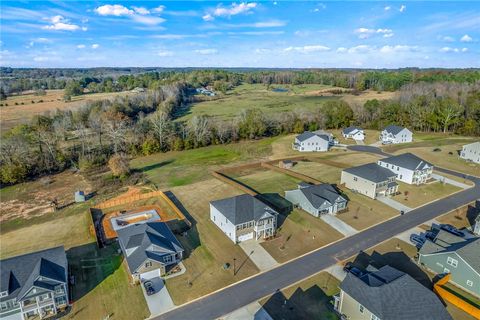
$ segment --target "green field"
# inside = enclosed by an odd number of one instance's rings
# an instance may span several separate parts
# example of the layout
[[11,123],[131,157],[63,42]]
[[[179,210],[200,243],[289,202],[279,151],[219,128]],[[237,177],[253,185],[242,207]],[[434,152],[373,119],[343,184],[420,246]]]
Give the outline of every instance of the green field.
[[[179,121],[187,120],[196,115],[198,116],[203,115],[227,119],[235,117],[244,110],[254,108],[259,109],[266,113],[274,113],[288,111],[313,110],[321,106],[324,101],[331,100],[336,100],[342,98],[339,96],[334,96],[327,93],[323,96],[317,95],[306,95],[305,92],[331,88],[328,86],[321,85],[281,86],[277,85],[273,86],[269,89],[265,85],[259,84],[243,84],[228,92],[225,95],[221,94],[215,97],[202,97],[203,101],[194,103],[177,115]],[[289,90],[286,92],[275,92],[271,90],[274,88],[284,88]]]

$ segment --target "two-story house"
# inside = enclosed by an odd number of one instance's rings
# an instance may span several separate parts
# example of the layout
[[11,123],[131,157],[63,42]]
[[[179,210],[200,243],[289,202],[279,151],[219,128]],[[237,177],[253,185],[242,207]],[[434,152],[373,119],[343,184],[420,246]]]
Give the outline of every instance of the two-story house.
[[480,141],[472,143],[463,146],[461,151],[460,154],[460,158],[474,162],[480,164]]
[[394,144],[412,142],[413,140],[413,133],[409,130],[407,128],[395,125],[389,125],[382,131],[379,138],[380,140],[383,144]]
[[295,150],[303,152],[321,152],[328,151],[332,143],[333,139],[330,135],[323,133],[317,133],[307,131],[295,137],[295,140],[292,147]]
[[300,183],[297,190],[285,190],[285,198],[294,205],[302,209],[316,217],[318,217],[322,214],[334,214],[345,209],[347,205],[347,199],[342,196],[339,191],[330,184],[323,184],[313,185],[305,183]]
[[441,229],[433,240],[427,239],[420,249],[418,256],[418,263],[438,274],[451,273],[450,281],[457,286],[475,295],[480,297],[480,238],[465,238],[457,236]]
[[278,213],[268,205],[256,198],[247,194],[240,195],[210,202],[210,218],[212,222],[219,227],[226,236],[236,243],[252,239],[264,239],[274,236],[277,228],[277,219]]
[[149,223],[136,224],[117,230],[118,240],[134,282],[155,277],[159,277],[164,275],[178,264],[182,259],[184,250],[166,223],[162,222],[147,222]]
[[342,319],[349,320],[401,320],[420,319],[451,320],[452,318],[438,297],[431,291],[418,282],[409,275],[390,266],[386,265],[378,269],[369,266],[365,272],[359,276],[349,273],[347,275],[340,285],[340,293],[334,297],[334,308],[341,315]]
[[432,164],[422,159],[411,153],[405,153],[399,155],[381,159],[377,161],[378,165],[379,165],[390,170],[396,174],[396,179],[403,182],[410,184],[415,184],[417,185],[426,183],[431,177],[434,167]]
[[362,141],[366,138],[365,137],[364,130],[358,127],[354,126],[350,126],[342,130],[342,136],[347,139],[351,138],[352,139]]
[[65,251],[63,247],[58,247],[49,249],[14,257],[0,261],[1,276],[0,283],[0,319],[30,319],[35,318],[40,319],[54,316],[65,309],[69,306],[68,282],[68,265]]
[[389,170],[375,163],[371,163],[363,165],[344,169],[341,174],[341,184],[345,184],[345,186],[353,191],[367,196],[373,199],[375,199],[380,196],[394,195],[398,190],[398,185],[395,180],[396,174]]

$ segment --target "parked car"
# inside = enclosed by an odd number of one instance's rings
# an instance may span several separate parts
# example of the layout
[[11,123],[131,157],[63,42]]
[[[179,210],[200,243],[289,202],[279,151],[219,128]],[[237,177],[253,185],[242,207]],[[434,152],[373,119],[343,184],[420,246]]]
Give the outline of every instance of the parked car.
[[464,237],[466,235],[461,231],[459,230],[455,227],[449,224],[442,224],[441,226],[440,224],[440,229],[441,229],[455,235],[460,237]]
[[421,247],[424,243],[425,242],[425,238],[417,234],[411,234],[410,237],[410,242],[412,242],[417,248]]
[[351,273],[356,276],[359,277],[363,275],[363,273],[359,268],[355,267],[354,267],[352,262],[347,262],[344,267],[343,270],[346,272]]
[[142,284],[144,285],[147,295],[152,295],[156,292],[155,291],[153,287],[153,283],[151,281],[147,281]]

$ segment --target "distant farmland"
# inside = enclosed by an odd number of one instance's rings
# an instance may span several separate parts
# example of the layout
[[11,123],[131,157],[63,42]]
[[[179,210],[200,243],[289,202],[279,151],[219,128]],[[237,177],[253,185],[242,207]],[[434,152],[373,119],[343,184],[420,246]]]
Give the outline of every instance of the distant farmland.
[[40,96],[31,94],[27,94],[9,97],[5,100],[0,102],[4,106],[0,106],[1,132],[4,132],[19,124],[28,122],[33,116],[43,114],[47,112],[52,112],[58,109],[60,110],[73,109],[83,106],[86,102],[107,99],[116,96],[129,94],[129,92],[103,93],[88,94],[80,96],[72,97],[72,102],[64,102],[63,97],[63,90],[47,90],[46,95]]

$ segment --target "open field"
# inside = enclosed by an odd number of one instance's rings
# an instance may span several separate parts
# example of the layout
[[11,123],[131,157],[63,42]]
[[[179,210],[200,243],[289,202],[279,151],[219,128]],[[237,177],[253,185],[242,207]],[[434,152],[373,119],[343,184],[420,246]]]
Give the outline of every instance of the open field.
[[345,101],[355,110],[356,107],[363,106],[366,101],[375,99],[380,100],[387,100],[394,99],[398,97],[398,93],[396,92],[385,91],[379,92],[372,90],[366,90],[361,92],[357,95],[351,94],[343,94],[341,99]]
[[123,257],[115,252],[119,247],[115,245],[102,249],[97,249],[96,244],[92,244],[71,249],[67,251],[67,255],[71,272],[75,277],[76,284],[73,288],[73,306],[71,312],[65,316],[65,319],[106,319],[139,320],[144,319],[150,315],[140,285],[131,285],[126,265],[123,261]]
[[275,238],[261,243],[261,244],[270,254],[273,258],[279,262],[285,262],[339,239],[344,236],[335,230],[322,220],[311,215],[303,211],[295,209],[286,218],[282,215],[279,215],[279,220],[285,220],[279,223],[280,227]]
[[58,110],[65,110],[74,109],[83,106],[88,102],[108,99],[117,96],[125,95],[129,94],[133,95],[136,93],[123,92],[101,93],[95,93],[72,97],[72,101],[66,103],[63,98],[63,90],[47,90],[46,95],[38,96],[32,94],[28,94],[8,97],[6,101],[1,102],[4,106],[0,106],[1,131],[4,132],[17,125],[28,122],[33,116],[40,115]]
[[[186,252],[183,262],[187,270],[185,274],[166,280],[167,287],[175,304],[181,304],[254,274],[258,272],[257,268],[250,260],[239,246],[234,244],[214,223],[210,221],[209,208],[210,201],[240,194],[236,189],[215,179],[205,181],[170,189],[184,207],[190,216],[193,226],[187,233],[187,235],[178,237]],[[234,277],[232,267],[228,270],[223,269],[223,264],[228,263],[232,266],[235,257],[237,273]]]
[[[418,185],[412,185],[397,181],[399,185],[399,189],[398,189],[401,194],[393,196],[392,199],[412,208],[415,208],[435,200],[443,198],[462,189],[458,187],[449,184],[438,182],[434,182],[417,186]],[[407,195],[404,194],[407,192]]]
[[314,319],[323,320],[328,320],[339,319],[334,311],[330,302],[335,294],[339,293],[339,281],[327,272],[321,272],[295,285],[284,289],[273,295],[259,301],[265,310],[276,320]]
[[83,211],[73,215],[66,216],[62,215],[51,216],[47,221],[40,223],[21,227],[21,229],[8,232],[5,231],[2,223],[2,231],[0,235],[0,255],[2,259],[8,257],[40,250],[62,245],[67,249],[96,241],[89,231],[90,221],[90,214],[86,208]]

